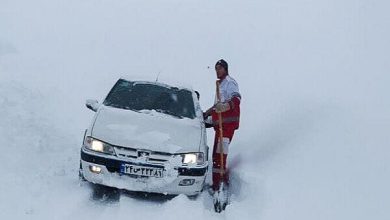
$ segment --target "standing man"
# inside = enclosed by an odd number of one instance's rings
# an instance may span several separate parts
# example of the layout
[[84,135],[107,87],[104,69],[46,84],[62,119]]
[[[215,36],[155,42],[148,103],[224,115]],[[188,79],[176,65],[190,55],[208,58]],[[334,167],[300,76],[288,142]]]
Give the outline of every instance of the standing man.
[[[215,68],[219,84],[220,96],[220,100],[218,103],[216,97],[215,104],[203,114],[207,125],[214,127],[215,133],[213,152],[213,190],[217,191],[221,182],[224,181],[228,186],[229,182],[229,176],[227,172],[223,175],[223,180],[221,177],[222,170],[226,171],[226,161],[229,150],[229,146],[232,140],[235,130],[239,128],[240,108],[241,96],[239,92],[239,88],[237,82],[228,74],[228,63],[222,59],[216,63]],[[222,122],[223,138],[222,142],[223,146],[223,164],[220,156],[221,151],[219,141],[219,122],[218,113],[221,113],[222,117]],[[224,166],[221,170],[221,163]]]

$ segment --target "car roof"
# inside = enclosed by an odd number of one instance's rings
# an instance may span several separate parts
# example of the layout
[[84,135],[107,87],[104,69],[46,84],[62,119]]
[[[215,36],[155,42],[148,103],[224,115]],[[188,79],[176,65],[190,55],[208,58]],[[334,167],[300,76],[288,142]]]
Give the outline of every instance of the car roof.
[[175,88],[187,90],[191,92],[194,92],[194,90],[188,87],[187,87],[180,85],[176,85],[176,83],[169,83],[169,84],[165,82],[158,81],[140,80],[136,80],[123,77],[119,78],[121,79],[130,82],[132,82],[142,84],[149,84],[158,85],[164,87],[171,88],[175,87]]

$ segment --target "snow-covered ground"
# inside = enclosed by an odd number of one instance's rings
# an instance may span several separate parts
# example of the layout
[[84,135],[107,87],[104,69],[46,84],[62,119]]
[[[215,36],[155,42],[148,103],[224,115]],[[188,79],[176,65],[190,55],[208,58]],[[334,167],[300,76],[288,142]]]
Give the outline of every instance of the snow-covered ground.
[[[243,1],[221,0],[151,0],[147,1],[69,0],[0,0],[0,130],[1,154],[0,219],[147,219],[312,219],[390,219],[388,207],[390,203],[390,61],[390,3],[385,0],[303,0]],[[79,151],[84,129],[88,126],[93,113],[83,106],[87,98],[102,99],[120,75],[142,75],[154,79],[160,72],[160,77],[183,81],[200,91],[202,108],[208,108],[214,100],[214,63],[221,57],[229,61],[231,74],[239,83],[243,98],[241,127],[234,138],[229,159],[233,163],[238,162],[233,175],[233,202],[222,215],[214,213],[209,196],[205,193],[194,201],[182,196],[164,199],[142,197],[126,193],[121,194],[119,200],[94,200],[90,186],[78,182]],[[209,141],[211,146],[213,132],[209,131]]]

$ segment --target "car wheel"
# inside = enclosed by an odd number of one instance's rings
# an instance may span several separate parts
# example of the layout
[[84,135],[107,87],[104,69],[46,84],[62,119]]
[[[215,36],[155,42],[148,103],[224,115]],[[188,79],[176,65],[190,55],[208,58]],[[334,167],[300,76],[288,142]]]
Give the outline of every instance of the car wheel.
[[120,199],[120,190],[116,188],[106,186],[102,185],[96,184],[91,183],[92,189],[92,199],[96,201],[111,202],[118,202]]
[[187,198],[191,200],[195,200],[199,197],[200,193],[198,193],[194,195],[187,195]]
[[83,173],[81,162],[80,160],[79,176],[79,180],[84,182],[87,181],[84,176]]

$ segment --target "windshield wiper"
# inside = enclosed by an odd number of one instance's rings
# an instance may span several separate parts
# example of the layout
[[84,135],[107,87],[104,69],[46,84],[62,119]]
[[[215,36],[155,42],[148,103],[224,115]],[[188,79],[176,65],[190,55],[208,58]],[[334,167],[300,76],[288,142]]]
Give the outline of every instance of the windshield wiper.
[[167,114],[177,118],[182,119],[183,117],[178,115],[173,112],[168,110],[156,109],[155,110],[155,111],[165,114]]

